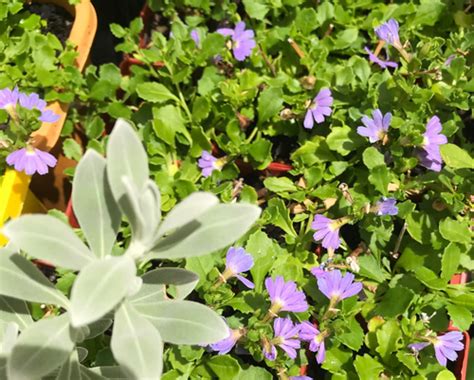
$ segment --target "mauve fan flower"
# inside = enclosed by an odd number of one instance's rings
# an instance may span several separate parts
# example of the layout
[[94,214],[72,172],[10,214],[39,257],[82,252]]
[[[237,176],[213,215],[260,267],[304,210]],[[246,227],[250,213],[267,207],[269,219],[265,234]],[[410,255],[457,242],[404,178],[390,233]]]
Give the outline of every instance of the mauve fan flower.
[[318,364],[320,364],[324,361],[326,349],[325,351],[324,335],[313,325],[310,322],[306,321],[299,325],[300,329],[299,334],[300,339],[310,342],[309,350],[313,352],[317,352],[316,359]]
[[300,376],[290,376],[289,379],[292,380],[312,380],[314,379],[308,376],[302,375],[298,375]]
[[361,120],[365,127],[361,126],[357,127],[357,133],[362,136],[368,137],[370,142],[373,143],[378,141],[383,140],[387,133],[392,117],[391,113],[386,113],[384,116],[378,108],[372,112],[373,120],[367,116],[363,116]]
[[234,29],[227,28],[223,28],[217,29],[217,33],[218,33],[224,36],[230,36],[232,39],[232,45],[234,57],[239,61],[244,61],[246,57],[250,56],[254,47],[257,45],[254,39],[254,31],[249,29],[250,30],[245,30],[245,22],[241,21],[235,25]]
[[327,88],[322,88],[313,100],[313,101],[306,113],[304,120],[304,128],[308,129],[312,129],[314,125],[314,121],[319,124],[325,120],[325,116],[329,116],[332,112],[331,108],[333,101],[331,90]]
[[322,246],[327,249],[331,249],[336,250],[340,245],[339,230],[341,226],[338,220],[333,220],[319,214],[315,216],[315,217],[311,225],[312,229],[316,231],[313,237],[315,241],[322,240]]
[[327,272],[322,264],[320,266],[311,268],[310,272],[317,278],[324,276]]
[[38,94],[34,93],[32,93],[29,95],[22,93],[20,93],[19,98],[19,102],[21,106],[27,109],[31,110],[36,108],[37,109],[41,111],[46,107],[46,102],[40,98]]
[[397,215],[398,213],[398,208],[396,205],[396,199],[383,197],[382,200],[377,202],[374,210],[379,216],[388,215]]
[[199,33],[197,29],[192,29],[190,33],[191,40],[192,38],[195,43],[196,47],[199,47],[200,45],[200,38]]
[[251,289],[254,289],[254,284],[250,281],[244,277],[240,275],[240,273],[247,272],[253,267],[254,263],[253,257],[244,250],[244,248],[237,248],[231,247],[228,251],[226,257],[226,267],[222,277],[224,281],[232,277],[235,277],[239,280],[246,286]]
[[42,113],[38,119],[39,120],[43,122],[56,122],[60,117],[59,115],[50,110],[43,110]]
[[365,51],[369,54],[369,60],[374,63],[375,63],[384,69],[389,67],[396,68],[398,67],[398,64],[396,62],[390,61],[385,61],[376,56],[368,47],[364,47]]
[[399,24],[395,19],[391,19],[386,22],[375,28],[375,32],[378,38],[395,47],[398,49],[402,49],[402,45],[400,41],[399,34]]
[[358,294],[362,289],[362,283],[358,282],[353,282],[355,278],[353,274],[348,272],[343,277],[340,270],[336,269],[328,272],[325,276],[317,278],[317,282],[319,290],[330,300],[335,303]]
[[275,346],[276,345],[283,349],[291,359],[295,359],[297,355],[296,349],[300,349],[300,342],[298,338],[298,333],[300,328],[299,325],[294,325],[290,318],[276,318],[274,322],[274,337],[269,343],[268,347],[264,347],[263,352],[267,359],[273,361],[276,359],[277,353]]
[[224,160],[216,158],[217,157],[212,156],[212,154],[207,151],[203,151],[201,155],[201,157],[198,161],[198,166],[202,169],[201,171],[203,176],[205,177],[209,177],[215,169],[216,170],[221,170],[224,164]]
[[46,174],[48,171],[48,167],[54,167],[57,162],[56,158],[47,152],[42,151],[38,149],[30,147],[26,147],[13,152],[8,155],[6,159],[7,164],[14,167],[16,171],[24,171],[28,175],[32,175],[35,173],[42,175]]
[[[453,361],[457,359],[458,355],[455,351],[460,351],[464,349],[464,346],[462,342],[463,338],[463,334],[458,331],[452,331],[445,334],[437,336],[436,338],[430,339],[433,344],[436,358],[440,365],[445,366],[447,365],[447,360]],[[408,347],[414,351],[418,352],[428,346],[430,343],[426,342],[417,343],[411,344]]]
[[5,88],[1,90],[0,91],[0,109],[5,109],[5,110],[13,108],[16,106],[20,95],[20,93],[17,87],[16,87],[12,90],[8,89],[10,88]]
[[428,122],[426,126],[426,131],[423,135],[424,139],[422,145],[423,151],[419,155],[421,160],[421,164],[427,168],[434,171],[439,172],[442,167],[442,159],[440,151],[440,145],[447,144],[447,139],[445,135],[441,134],[442,126],[439,117],[435,115]]
[[243,335],[243,329],[230,329],[229,327],[229,336],[226,338],[216,343],[210,345],[211,349],[218,352],[219,355],[222,355],[226,354],[231,351],[238,341]]
[[272,305],[270,311],[271,314],[275,316],[279,311],[302,312],[306,311],[308,307],[305,294],[301,291],[297,290],[295,282],[291,281],[285,282],[282,276],[277,276],[274,280],[270,277],[265,280],[265,285],[270,297]]

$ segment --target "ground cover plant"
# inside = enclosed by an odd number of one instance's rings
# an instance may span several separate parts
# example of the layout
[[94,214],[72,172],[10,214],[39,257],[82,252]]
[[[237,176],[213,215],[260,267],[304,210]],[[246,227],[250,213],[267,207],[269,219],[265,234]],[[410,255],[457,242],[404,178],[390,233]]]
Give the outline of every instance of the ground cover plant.
[[[116,131],[112,121],[120,117],[131,120],[147,152],[150,178],[143,200],[136,202],[141,185],[109,178],[110,190],[127,220],[119,226],[120,216],[113,223],[117,243],[109,260],[134,256],[144,283],[140,291],[148,292],[146,277],[153,283],[157,268],[167,267],[174,282],[153,303],[169,302],[159,298],[188,299],[223,317],[203,324],[222,335],[221,341],[171,339],[154,317],[160,308],[140,307],[141,318],[148,318],[164,342],[162,367],[146,367],[151,378],[176,379],[293,379],[322,378],[345,379],[453,379],[454,363],[466,347],[465,331],[471,327],[474,302],[472,284],[451,285],[450,280],[455,273],[474,270],[470,221],[472,205],[472,168],[473,48],[472,8],[466,1],[320,1],[289,0],[271,1],[150,1],[146,18],[134,20],[128,29],[114,24],[110,29],[120,41],[116,48],[134,61],[124,74],[113,64],[87,68],[69,119],[82,123],[90,147],[100,154],[88,152],[74,174],[73,204],[88,191],[78,187],[85,166],[107,154],[107,165],[117,165],[117,173],[136,161],[107,153]],[[225,205],[259,205],[264,212],[245,235],[216,214],[212,220],[223,229],[207,235],[208,243],[225,239],[226,243],[203,252],[195,244],[186,244],[186,255],[142,254],[149,247],[147,234],[156,232],[157,216],[144,205],[152,201],[167,216],[201,191],[214,193]],[[104,377],[143,377],[114,344],[117,321],[84,339],[72,338],[77,346],[69,362],[91,377],[90,367]],[[14,237],[21,219],[6,226],[5,232],[26,255],[51,260],[56,266],[56,287],[73,300],[84,272],[52,257],[43,257]],[[19,358],[27,342],[11,323],[5,326],[3,352]],[[117,320],[135,295],[120,293],[104,313],[115,313]],[[83,231],[76,231],[95,253],[91,237],[96,229],[83,225],[80,208],[74,207]],[[84,149],[72,139],[66,139],[64,153],[79,160]],[[46,323],[44,308],[31,304],[35,324]],[[5,292],[1,294],[34,302],[59,303]],[[20,360],[7,359],[7,371],[14,373]],[[126,153],[129,144],[140,150],[140,144],[131,137],[122,144]],[[48,315],[62,314],[63,309],[47,306]],[[74,310],[63,305],[76,329]],[[177,283],[177,273],[187,273],[185,284]],[[7,254],[4,262],[22,256]],[[148,346],[146,355],[159,355]],[[124,191],[133,195],[121,200]]]

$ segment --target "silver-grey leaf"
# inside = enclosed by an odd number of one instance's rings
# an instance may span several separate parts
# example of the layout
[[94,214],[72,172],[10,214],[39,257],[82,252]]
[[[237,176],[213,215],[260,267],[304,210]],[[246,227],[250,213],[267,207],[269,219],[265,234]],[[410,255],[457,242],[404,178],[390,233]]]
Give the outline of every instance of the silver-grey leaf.
[[74,212],[77,218],[82,230],[93,253],[100,258],[102,258],[110,254],[120,225],[121,217],[120,212],[111,192],[106,173],[106,160],[95,151],[90,149],[86,153],[79,163],[75,171],[72,194]]
[[172,259],[183,258],[208,254],[225,247],[231,244],[241,237],[254,223],[259,217],[261,210],[256,206],[248,204],[219,204],[210,208],[203,214],[189,223],[159,241],[148,254],[144,255],[144,261],[159,258],[168,258]]
[[124,371],[130,379],[140,380],[147,379],[147,380],[160,379],[162,370],[163,344],[158,330],[146,319],[137,313],[131,305],[124,301],[115,315],[114,327],[111,342],[111,347],[114,357]]
[[34,265],[19,254],[12,254],[5,250],[0,250],[0,295],[3,295],[27,301],[41,303],[58,305],[68,309],[69,307],[69,300],[59,291],[49,281]]
[[120,257],[108,257],[102,260],[92,263],[81,271],[77,277],[71,289],[71,323],[74,327],[78,327],[86,325],[96,321],[101,318],[108,312],[114,308],[125,296],[129,289],[129,284],[134,280],[136,272],[136,267],[134,261],[130,257],[122,256]]
[[161,198],[160,193],[157,187],[156,183],[149,179],[146,183],[144,188],[141,193],[139,198],[139,202],[141,214],[145,223],[146,230],[144,234],[147,241],[151,241],[155,237],[157,230],[159,224],[161,219]]
[[166,301],[143,304],[134,304],[134,308],[157,328],[164,341],[175,344],[186,344],[193,345],[198,344],[202,345],[214,343],[228,337],[228,328],[221,316],[208,307],[196,302],[175,300]]
[[78,238],[70,227],[58,219],[48,215],[24,215],[19,218],[11,221],[6,224],[3,229],[3,233],[7,236],[14,245],[27,253],[32,257],[48,261],[59,267],[74,270],[79,270],[96,259],[84,243]]
[[61,367],[57,376],[56,375],[56,380],[77,380],[75,379],[81,380],[80,364],[79,361],[78,354],[76,350],[71,352],[68,358]]
[[67,359],[74,348],[74,344],[70,338],[69,333],[69,317],[67,313],[57,317],[43,319],[37,322],[22,333],[14,346],[7,364],[8,378],[18,380],[28,380],[37,379],[48,374],[56,368],[62,365]]
[[5,296],[0,296],[0,320],[7,322],[12,322],[16,323],[19,327],[20,331],[25,329],[34,322],[27,305],[25,301],[18,299]]
[[13,322],[9,322],[5,324],[0,345],[0,353],[6,355],[10,354],[10,353],[18,338],[19,326]]
[[120,204],[125,191],[122,181],[122,177],[129,177],[138,189],[142,189],[149,177],[148,160],[146,152],[137,134],[129,123],[122,119],[118,119],[110,136],[107,146],[107,175],[111,189],[116,201]]

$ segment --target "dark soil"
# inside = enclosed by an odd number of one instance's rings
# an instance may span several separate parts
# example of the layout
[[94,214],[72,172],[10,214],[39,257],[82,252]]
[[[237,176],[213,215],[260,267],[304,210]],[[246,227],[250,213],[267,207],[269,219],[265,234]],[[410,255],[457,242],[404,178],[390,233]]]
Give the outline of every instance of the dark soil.
[[73,17],[63,8],[53,4],[43,4],[33,3],[25,7],[25,9],[34,14],[38,15],[43,19],[47,21],[47,26],[42,29],[42,33],[52,33],[59,39],[64,46],[69,36],[73,23]]

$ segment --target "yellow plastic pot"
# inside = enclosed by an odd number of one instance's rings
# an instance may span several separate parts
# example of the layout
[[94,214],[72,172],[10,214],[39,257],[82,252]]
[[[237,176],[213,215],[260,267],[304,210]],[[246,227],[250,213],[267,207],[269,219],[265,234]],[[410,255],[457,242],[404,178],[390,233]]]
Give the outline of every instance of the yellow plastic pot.
[[[15,218],[24,213],[45,212],[44,208],[29,189],[31,177],[22,172],[18,172],[8,168],[3,177],[0,187],[0,228],[9,218]],[[36,0],[33,2],[48,3],[53,3],[66,9],[70,14],[74,16],[74,22],[68,40],[74,44],[78,53],[75,64],[78,69],[82,71],[88,61],[90,51],[97,27],[97,18],[94,7],[89,0],[83,0],[78,4],[73,6],[69,4],[67,0]],[[57,102],[53,102],[46,107],[61,116],[55,123],[43,123],[39,129],[33,134],[35,138],[35,146],[41,150],[48,151],[54,147],[58,140],[63,126],[67,116],[68,105]],[[0,234],[0,246],[5,245],[7,241],[5,237]]]

